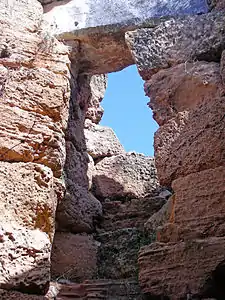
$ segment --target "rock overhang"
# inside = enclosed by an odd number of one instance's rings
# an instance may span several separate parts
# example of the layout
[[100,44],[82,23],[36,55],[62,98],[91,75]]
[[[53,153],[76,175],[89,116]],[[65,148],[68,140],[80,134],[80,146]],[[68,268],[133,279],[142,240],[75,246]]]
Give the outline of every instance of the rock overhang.
[[61,35],[67,33],[71,33],[78,30],[86,28],[91,28],[108,25],[120,24],[129,25],[132,20],[138,20],[138,22],[142,22],[150,18],[157,18],[165,16],[180,16],[188,14],[193,14],[206,13],[208,10],[207,0],[150,0],[152,1],[144,0],[84,0],[83,1],[77,0],[64,0],[62,1],[54,1],[51,3],[44,5],[44,9],[45,15],[48,19],[53,27],[55,26],[54,30],[57,35]]
[[80,1],[78,0],[48,1],[52,3],[46,4],[46,0],[40,0],[44,8],[44,16],[51,28],[52,33],[60,40],[70,47],[71,57],[72,63],[75,51],[79,47],[79,57],[80,73],[91,74],[103,74],[122,70],[124,68],[135,63],[135,60],[126,43],[125,38],[125,33],[140,28],[154,28],[162,22],[173,16],[174,17],[182,16],[190,14],[200,14],[208,12],[207,0],[152,0],[150,4],[148,0],[126,0],[122,1],[118,0],[88,0]]

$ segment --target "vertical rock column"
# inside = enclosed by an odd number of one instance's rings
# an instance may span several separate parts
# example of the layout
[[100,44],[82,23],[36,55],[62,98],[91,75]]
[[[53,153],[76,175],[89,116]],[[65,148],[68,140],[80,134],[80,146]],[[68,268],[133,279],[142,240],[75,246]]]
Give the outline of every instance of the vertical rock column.
[[61,195],[62,186],[60,182],[65,158],[65,133],[67,125],[70,89],[67,63],[69,62],[66,47],[51,37],[50,33],[42,30],[42,8],[39,2],[32,0],[22,1],[0,1],[0,20],[1,24],[0,37],[0,174],[0,288],[7,289],[16,289],[32,293],[44,293],[47,288],[50,278],[50,255],[55,227],[54,219],[57,202],[57,196]]
[[[127,41],[135,59],[140,73],[145,80],[145,92],[150,98],[149,106],[153,109],[154,118],[160,126],[155,135],[155,152],[156,164],[160,183],[167,186],[172,186],[174,194],[170,199],[170,206],[154,216],[149,221],[147,227],[151,230],[155,221],[162,226],[156,228],[157,242],[142,248],[139,254],[139,263],[140,271],[139,276],[140,284],[144,293],[149,296],[162,296],[168,299],[182,299],[193,296],[203,298],[214,297],[218,299],[223,299],[225,294],[223,285],[225,233],[224,229],[225,208],[224,204],[225,196],[225,122],[224,73],[224,14],[213,12],[206,15],[198,16],[190,16],[180,20],[172,19],[160,25],[154,29],[142,29],[127,33]],[[159,218],[162,218],[161,225]]]

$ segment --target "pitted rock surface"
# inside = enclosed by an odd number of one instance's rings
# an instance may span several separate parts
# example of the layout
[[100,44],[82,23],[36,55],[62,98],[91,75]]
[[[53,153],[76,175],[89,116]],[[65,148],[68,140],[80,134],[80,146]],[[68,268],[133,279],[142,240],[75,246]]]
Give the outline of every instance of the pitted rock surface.
[[85,280],[91,279],[95,277],[97,273],[97,252],[99,243],[94,240],[92,236],[84,235],[77,235],[69,233],[61,232],[57,232],[55,235],[52,252],[51,263],[51,273],[52,279],[59,281],[62,280],[69,280],[75,282],[82,282]]
[[123,147],[118,139],[116,135],[111,128],[108,127],[95,124],[92,123],[87,120],[84,131],[86,140],[87,152],[91,155],[93,159],[102,158],[110,156],[114,156],[125,152],[124,148]]
[[[192,14],[207,12],[207,5],[205,0],[194,1],[192,0],[181,0],[183,1],[174,0],[161,1],[153,0],[151,2],[144,0],[139,1],[137,0],[127,0],[123,1],[117,0],[85,0],[81,2],[78,0],[73,0],[68,2],[64,1],[58,3],[55,1],[48,5],[44,5],[45,16],[54,27],[55,24],[55,32],[58,34],[72,32],[78,29],[101,26],[112,24],[125,23],[129,23],[130,20],[135,19],[144,20],[153,17],[158,17],[175,15]],[[44,4],[47,2],[45,0],[40,2]]]
[[126,33],[126,40],[132,53],[141,76],[145,79],[149,79],[153,74],[164,68],[168,68],[176,64],[198,60],[211,61],[219,61],[222,51],[225,47],[223,23],[224,24],[225,18],[223,13],[212,13],[204,15],[189,16],[179,19],[171,19],[161,24],[153,29],[147,28],[138,29],[135,31]]
[[67,188],[66,193],[64,199],[60,202],[57,210],[57,214],[56,219],[58,223],[58,230],[68,231],[75,233],[81,233],[85,232],[88,233],[92,233],[95,229],[95,227],[102,215],[102,207],[100,202],[89,192],[87,188],[82,187],[77,184],[72,182],[71,180],[67,180]]
[[96,164],[96,170],[95,174],[93,178],[93,191],[97,197],[106,198],[116,198],[129,197],[127,198],[135,197],[139,198],[148,196],[153,194],[159,186],[155,166],[154,158],[150,157],[146,157],[142,154],[140,154],[133,152],[123,154],[107,158],[105,158]]

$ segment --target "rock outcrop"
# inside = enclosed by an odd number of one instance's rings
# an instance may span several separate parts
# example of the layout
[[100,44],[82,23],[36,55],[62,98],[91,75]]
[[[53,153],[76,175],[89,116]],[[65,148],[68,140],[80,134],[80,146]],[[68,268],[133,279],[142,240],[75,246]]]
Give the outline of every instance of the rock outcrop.
[[224,299],[224,291],[220,283],[223,277],[223,265],[225,257],[223,252],[224,234],[223,230],[225,210],[223,209],[225,173],[224,115],[225,111],[224,101],[223,60],[224,39],[223,28],[223,13],[213,12],[209,14],[169,20],[152,29],[140,29],[126,34],[127,41],[135,59],[141,75],[145,80],[145,92],[150,98],[149,106],[152,108],[154,117],[160,126],[156,133],[154,141],[156,165],[160,183],[167,186],[172,186],[174,193],[165,207],[155,214],[146,222],[145,227],[149,233],[154,234],[157,242],[142,248],[139,255],[139,281],[144,293],[150,297],[168,297],[165,299],[183,299],[188,297]]
[[101,159],[105,157],[115,156],[116,155],[124,153],[125,151],[112,129],[108,127],[95,124],[86,121],[84,133],[85,133],[86,142],[87,150],[88,154],[92,156],[93,159]]
[[[224,1],[210,1],[208,14],[206,1],[113,1],[61,1],[43,0],[11,1],[1,0],[0,7],[0,115],[0,299],[98,299],[115,300],[168,299],[172,300],[213,298],[220,300],[225,299],[224,276],[225,211],[224,206],[225,184],[225,103],[225,52],[224,13],[218,10],[225,8]],[[125,152],[112,130],[99,125],[103,111],[100,105],[106,86],[106,73],[120,70],[135,63],[145,83],[145,92],[150,99],[149,106],[160,127],[155,135],[155,158],[146,157],[140,154]]]
[[96,166],[96,170],[93,179],[93,188],[95,193],[98,197],[105,198],[138,197],[136,198],[145,197],[151,195],[159,186],[159,185],[154,164],[154,159],[151,157],[145,157],[144,155],[130,152],[132,153],[121,154],[116,156],[102,159]]

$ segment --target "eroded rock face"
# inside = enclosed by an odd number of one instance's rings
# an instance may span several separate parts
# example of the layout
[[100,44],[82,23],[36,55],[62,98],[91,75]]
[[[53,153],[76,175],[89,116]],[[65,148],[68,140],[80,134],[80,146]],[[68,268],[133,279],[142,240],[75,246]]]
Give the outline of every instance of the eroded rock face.
[[0,252],[1,258],[0,287],[6,289],[15,289],[35,294],[44,293],[48,290],[48,286],[50,279],[50,259],[51,243],[47,234],[38,229],[31,229],[20,226],[15,222],[8,223],[4,222],[1,222],[0,232],[1,245]]
[[157,196],[153,197],[149,197],[140,199],[131,199],[125,202],[121,201],[106,201],[102,203],[103,209],[103,214],[104,218],[101,224],[101,229],[108,231],[116,230],[126,228],[132,228],[134,227],[143,230],[145,222],[149,219],[149,217],[159,210],[166,202],[166,200],[164,197]]
[[57,202],[57,197],[62,194],[62,184],[60,178],[65,158],[65,145],[64,136],[67,125],[70,90],[69,80],[70,76],[67,65],[69,61],[67,48],[50,35],[48,31],[42,31],[42,8],[39,2],[33,0],[8,2],[3,0],[0,5],[0,21],[2,29],[0,36],[0,96],[1,100],[0,111],[0,177],[1,211],[0,215],[1,233],[1,265],[0,286],[5,289],[17,289],[25,292],[45,294],[50,278],[50,259],[51,245],[55,230],[55,213]]
[[[68,53],[65,47],[48,34],[41,31],[41,18],[42,12],[40,3],[30,0],[27,4],[19,2],[10,9],[7,1],[2,3],[3,7],[0,18],[4,28],[4,31],[0,37],[4,49],[1,49],[0,67],[1,104],[0,111],[2,116],[1,121],[2,134],[1,135],[0,160],[15,161],[34,162],[41,163],[50,167],[56,176],[60,176],[65,158],[64,141],[63,137],[68,115],[69,88],[67,63],[68,63]],[[61,61],[57,64],[53,62]]]
[[[117,24],[122,22],[126,23],[135,18],[142,19],[146,19],[151,17],[155,17],[187,14],[188,13],[193,13],[193,14],[207,11],[206,1],[202,0],[196,2],[191,0],[173,1],[157,1],[155,0],[150,3],[147,1],[123,1],[115,0],[111,2],[104,0],[99,0],[95,1],[91,0],[86,0],[81,3],[76,0],[72,0],[69,4],[64,1],[58,4],[54,1],[49,5],[45,5],[47,1],[41,1],[44,4],[45,16],[53,25],[56,25],[55,32],[58,33],[72,32],[78,29],[101,26],[112,24]],[[63,15],[63,21],[61,20]]]
[[148,79],[155,73],[164,68],[168,68],[174,65],[186,62],[198,60],[209,61],[219,61],[222,51],[225,47],[223,28],[224,20],[224,14],[218,13],[205,14],[207,15],[190,16],[180,19],[171,19],[157,26],[153,29],[144,28],[131,32],[126,33],[126,41],[133,55],[135,62],[138,67],[139,72],[143,79]]
[[52,171],[47,167],[31,163],[16,163],[0,162],[0,195],[1,201],[0,205],[1,233],[1,245],[0,249],[2,266],[0,276],[0,287],[9,289],[12,288],[27,291],[29,290],[38,293],[45,291],[50,279],[50,260],[51,244],[55,230],[55,226],[54,222],[57,199],[54,189],[54,183]]
[[163,185],[170,185],[172,180],[188,174],[209,168],[214,168],[224,164],[224,131],[223,116],[225,108],[223,95],[224,87],[222,84],[220,74],[220,68],[218,63],[197,62],[193,63],[182,64],[166,70],[162,70],[151,78],[145,85],[146,92],[151,98],[149,105],[153,110],[154,118],[161,126],[156,134],[154,143],[155,149],[156,165],[158,169],[158,175],[160,180]]
[[1,220],[10,224],[14,224],[15,223],[28,229],[39,229],[47,234],[52,241],[54,232],[54,221],[57,199],[54,189],[54,182],[52,172],[49,168],[41,165],[30,163],[16,163],[0,162],[0,196],[1,200],[0,205],[0,216]]
[[91,236],[83,235],[75,235],[70,233],[66,233],[56,233],[53,245],[52,255],[51,262],[51,270],[52,278],[57,279],[57,281],[64,280],[68,280],[75,282],[81,282],[85,280],[95,278],[97,271],[97,254],[98,244]]
[[151,245],[143,247],[140,252],[139,259],[139,268],[140,266],[139,280],[143,293],[149,296],[166,296],[170,298],[176,300],[184,298],[188,295],[193,296],[197,296],[203,295],[211,297],[219,296],[221,291],[219,285],[214,295],[207,291],[207,281],[212,277],[212,273],[224,258],[224,254],[221,250],[224,246],[225,241],[224,236],[220,238],[213,238],[193,240],[188,242],[170,243],[155,243]]
[[75,233],[80,233],[84,232],[89,233],[93,232],[98,221],[102,214],[102,208],[101,204],[88,190],[75,183],[71,181],[67,181],[67,190],[63,201],[59,204],[57,212],[58,230],[68,231]]
[[90,85],[91,91],[91,96],[88,103],[88,108],[86,114],[86,118],[91,120],[94,123],[98,124],[100,121],[102,117],[104,110],[101,106],[100,104],[104,96],[107,84],[107,76],[105,75],[95,75],[91,77]]
[[154,158],[150,157],[146,157],[143,155],[132,152],[107,158],[105,158],[96,164],[96,170],[95,174],[93,178],[93,185],[94,193],[98,196],[102,198],[110,198],[133,197],[144,197],[152,194],[156,190],[159,185],[156,173]]
[[94,124],[90,122],[86,122],[84,131],[86,140],[87,152],[94,158],[92,159],[96,159],[113,156],[126,152],[125,151],[114,132],[111,128],[105,126],[97,125]]

